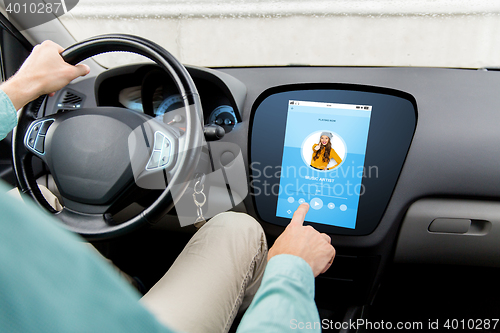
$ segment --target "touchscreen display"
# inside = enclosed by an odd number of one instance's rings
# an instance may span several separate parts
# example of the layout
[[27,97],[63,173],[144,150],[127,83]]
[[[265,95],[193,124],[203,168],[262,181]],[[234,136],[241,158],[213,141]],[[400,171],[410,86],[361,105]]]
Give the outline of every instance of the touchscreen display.
[[362,184],[365,157],[372,107],[367,105],[358,105],[289,100],[280,178],[280,190],[278,196],[276,217],[290,218],[301,203],[306,202],[311,205],[305,221],[352,229],[355,229],[360,195],[365,192]]

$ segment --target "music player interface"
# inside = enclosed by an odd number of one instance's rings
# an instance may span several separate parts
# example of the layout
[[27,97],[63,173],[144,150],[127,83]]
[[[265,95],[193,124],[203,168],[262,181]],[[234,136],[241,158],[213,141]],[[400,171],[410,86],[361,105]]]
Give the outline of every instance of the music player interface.
[[280,188],[276,213],[278,217],[291,218],[294,212],[301,203],[307,202],[310,206],[306,221],[347,228],[355,229],[360,194],[364,193],[362,182],[367,141],[372,107],[363,105],[342,104],[289,100],[280,179]]

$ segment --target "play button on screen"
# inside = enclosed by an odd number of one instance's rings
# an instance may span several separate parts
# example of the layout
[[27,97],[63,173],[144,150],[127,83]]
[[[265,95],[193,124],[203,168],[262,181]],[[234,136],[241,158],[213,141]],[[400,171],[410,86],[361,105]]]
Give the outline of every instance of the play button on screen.
[[310,207],[317,210],[321,209],[323,207],[323,203],[321,199],[317,198],[313,198],[310,203]]

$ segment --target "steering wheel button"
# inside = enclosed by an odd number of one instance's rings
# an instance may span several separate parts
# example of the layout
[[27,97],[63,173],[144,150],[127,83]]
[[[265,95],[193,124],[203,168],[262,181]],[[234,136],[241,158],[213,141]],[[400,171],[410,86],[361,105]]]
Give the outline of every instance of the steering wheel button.
[[157,150],[161,150],[162,148],[164,137],[160,132],[156,132],[155,134],[154,149]]
[[154,151],[151,157],[147,166],[147,169],[153,169],[158,168],[160,159],[161,152],[159,151]]
[[40,131],[40,135],[44,135],[46,134],[48,129],[53,122],[53,120],[48,120],[50,121],[45,121],[42,125]]
[[170,152],[171,152],[169,148],[164,148],[162,151],[161,161],[160,162],[160,166],[164,166],[169,162],[170,158]]
[[44,153],[44,145],[45,137],[43,136],[38,136],[38,139],[37,137],[35,148],[34,148],[37,152]]
[[30,133],[29,134],[28,141],[27,139],[28,145],[32,148],[34,148],[34,144],[35,144],[38,132],[33,129],[32,129]]
[[168,162],[169,158],[168,159],[168,155],[163,155],[160,160],[159,166],[161,167],[165,166]]

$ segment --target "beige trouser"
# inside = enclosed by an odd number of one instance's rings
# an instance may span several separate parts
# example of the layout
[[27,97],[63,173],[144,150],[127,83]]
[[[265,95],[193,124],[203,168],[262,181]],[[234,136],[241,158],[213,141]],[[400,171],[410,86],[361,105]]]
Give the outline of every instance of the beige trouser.
[[251,217],[243,213],[226,212],[214,217],[196,232],[166,274],[142,299],[143,304],[162,322],[173,329],[188,333],[203,332],[227,332],[240,308],[247,309],[260,284],[267,260],[267,245],[264,233],[259,223]]
[[[239,310],[243,310],[248,307],[260,284],[267,261],[267,245],[265,235],[259,223],[247,214],[231,212],[225,212],[212,218],[196,232],[166,274],[149,291],[140,301],[164,324],[178,331],[189,333],[227,332]],[[61,207],[56,197],[44,186],[40,186],[43,194],[54,208],[60,211]],[[18,190],[13,188],[9,194],[20,198]],[[131,277],[117,269],[122,276],[131,282]],[[93,246],[89,246],[97,253],[101,255]],[[112,265],[111,260],[104,258]]]

